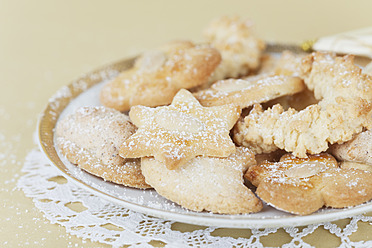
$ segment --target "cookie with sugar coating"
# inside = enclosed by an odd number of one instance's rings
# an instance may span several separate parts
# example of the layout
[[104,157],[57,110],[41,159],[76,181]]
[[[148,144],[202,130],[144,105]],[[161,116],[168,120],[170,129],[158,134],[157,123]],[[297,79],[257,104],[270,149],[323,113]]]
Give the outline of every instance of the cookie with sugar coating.
[[230,135],[230,131],[239,117],[241,112],[240,108],[232,104],[210,107],[203,107],[194,97],[190,92],[185,89],[181,89],[174,98],[171,105],[152,108],[138,105],[131,108],[129,115],[134,124],[138,127],[137,132],[124,141],[120,148],[120,156],[127,158],[138,158],[142,157],[153,156],[158,160],[165,163],[168,169],[174,169],[197,156],[227,157],[235,151],[235,145],[231,139]]
[[325,153],[317,155],[311,155],[307,158],[297,158],[290,154],[284,155],[279,162],[274,162],[264,161],[260,164],[250,167],[245,176],[253,185],[257,186],[256,194],[264,201],[270,205],[278,209],[295,214],[304,215],[310,214],[325,206],[335,208],[342,208],[361,204],[372,199],[372,183],[371,179],[372,173],[368,171],[351,168],[339,168],[337,162],[334,157]]
[[207,82],[212,73],[221,61],[220,53],[215,49],[208,46],[198,46],[188,41],[177,41],[168,43],[164,46],[142,54],[136,61],[134,66],[130,69],[122,72],[115,78],[104,86],[100,93],[100,100],[103,105],[109,107],[122,111],[128,111],[132,106],[139,105],[148,106],[152,107],[169,104],[177,92],[183,88],[187,89],[202,85]]
[[258,153],[265,153],[273,151],[279,148],[294,153],[295,156],[304,158],[309,154],[316,154],[326,151],[330,144],[341,143],[351,140],[354,135],[372,127],[372,76],[362,73],[361,69],[355,64],[353,56],[340,57],[333,54],[316,52],[306,56],[301,61],[301,77],[308,89],[314,92],[314,96],[319,102],[299,111],[292,108],[286,110],[279,104],[265,110],[259,105],[255,105],[250,113],[234,127],[234,140],[240,145],[246,146]]
[[188,209],[196,211],[201,211],[206,210],[214,213],[229,214],[238,214],[256,212],[262,210],[262,202],[244,185],[243,174],[251,164],[255,164],[254,154],[246,148],[237,148],[235,153],[226,158],[197,157],[176,169],[170,171],[164,164],[152,158],[142,158],[141,167],[147,183],[154,187],[157,192],[164,197]]
[[240,79],[231,79],[216,81],[210,88],[196,92],[194,95],[200,102],[204,106],[215,106],[232,103],[241,107],[241,108],[245,108],[257,103],[267,102],[267,101],[286,95],[291,95],[302,91],[306,88],[302,80],[298,77],[279,75],[259,75],[257,76],[252,76]]
[[76,164],[84,170],[105,180],[132,187],[141,188],[151,188],[145,181],[141,172],[139,159],[124,159],[118,155],[119,147],[123,141],[134,133],[136,128],[130,121],[128,116],[113,109],[102,107],[83,107],[78,109],[72,114],[58,121],[55,132],[56,138],[56,143],[59,150],[71,163]]

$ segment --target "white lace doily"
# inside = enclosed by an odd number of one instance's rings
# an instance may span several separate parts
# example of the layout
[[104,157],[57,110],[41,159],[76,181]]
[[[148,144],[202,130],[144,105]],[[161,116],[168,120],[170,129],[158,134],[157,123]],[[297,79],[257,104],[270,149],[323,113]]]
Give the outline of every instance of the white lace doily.
[[[127,244],[133,247],[152,247],[149,242],[155,240],[163,242],[166,247],[188,247],[192,246],[213,247],[263,247],[260,238],[267,236],[278,231],[278,228],[250,229],[251,236],[247,238],[220,237],[213,234],[219,227],[202,227],[198,230],[183,232],[171,229],[175,222],[152,217],[129,210],[106,201],[78,187],[62,177],[57,169],[49,164],[43,153],[38,149],[34,149],[27,156],[22,170],[24,174],[19,180],[18,185],[24,192],[27,197],[32,197],[36,207],[41,210],[49,221],[65,227],[68,233],[86,239],[111,245],[116,248]],[[359,221],[372,223],[372,216],[357,215],[351,218],[350,223],[343,228],[331,223],[325,223],[310,225],[304,228],[282,228],[292,238],[290,242],[281,247],[313,247],[302,239],[314,231],[321,226],[340,239],[341,247],[372,247],[372,241],[351,242],[350,235],[357,231]],[[74,208],[77,204],[80,208]]]

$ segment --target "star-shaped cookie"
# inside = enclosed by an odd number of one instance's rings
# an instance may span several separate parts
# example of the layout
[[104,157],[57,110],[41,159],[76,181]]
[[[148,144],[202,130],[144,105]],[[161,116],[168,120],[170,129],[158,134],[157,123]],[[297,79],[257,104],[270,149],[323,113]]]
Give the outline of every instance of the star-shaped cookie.
[[235,146],[229,135],[229,131],[233,127],[240,115],[241,109],[233,104],[211,107],[203,107],[188,90],[181,89],[174,98],[171,105],[153,108],[138,105],[131,108],[129,115],[133,123],[139,128],[136,133],[123,142],[119,153],[121,157],[128,158],[134,158],[152,156],[159,161],[164,163],[168,169],[174,169],[191,159],[199,155],[218,157],[227,157],[235,151]]

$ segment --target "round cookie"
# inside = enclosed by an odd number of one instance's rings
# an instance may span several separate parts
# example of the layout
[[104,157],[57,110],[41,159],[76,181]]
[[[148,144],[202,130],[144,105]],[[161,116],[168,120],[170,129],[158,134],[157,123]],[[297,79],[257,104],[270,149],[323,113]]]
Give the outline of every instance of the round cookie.
[[252,152],[245,148],[237,148],[237,152],[226,158],[197,157],[189,161],[185,164],[174,170],[169,170],[164,163],[159,162],[153,158],[142,158],[142,162],[141,167],[147,183],[151,185],[162,196],[188,209],[196,211],[201,211],[206,210],[214,213],[229,214],[238,214],[256,212],[262,210],[262,202],[244,185],[243,174],[249,166],[255,163],[254,156]]
[[94,175],[115,183],[138,188],[151,188],[146,183],[140,169],[140,159],[124,159],[118,155],[119,147],[123,141],[134,133],[137,128],[130,122],[129,117],[115,110],[103,107],[83,107],[78,109],[72,114],[58,121],[55,132],[56,138],[56,144],[60,151],[71,163],[76,164],[81,168]]

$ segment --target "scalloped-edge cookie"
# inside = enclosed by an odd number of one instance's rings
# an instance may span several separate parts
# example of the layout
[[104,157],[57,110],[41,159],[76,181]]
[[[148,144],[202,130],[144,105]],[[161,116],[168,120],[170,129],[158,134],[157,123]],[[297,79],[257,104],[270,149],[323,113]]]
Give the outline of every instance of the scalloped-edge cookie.
[[249,166],[255,164],[254,154],[246,148],[237,148],[236,152],[226,158],[216,158],[199,156],[189,161],[185,164],[174,170],[167,169],[166,165],[152,158],[142,158],[141,167],[147,183],[151,185],[162,196],[188,209],[196,211],[201,211],[206,210],[214,213],[227,214],[239,214],[257,212],[262,209],[262,202],[244,185],[243,174]]
[[325,206],[335,208],[340,208],[349,207],[361,204],[372,199],[372,173],[368,171],[351,168],[339,168],[336,159],[329,154],[323,153],[324,154],[311,155],[307,158],[297,158],[290,154],[283,155],[279,162],[274,162],[264,161],[260,164],[255,165],[250,167],[245,176],[253,185],[257,186],[256,194],[265,202],[278,209],[295,214],[304,215],[310,214]]
[[146,183],[140,168],[140,159],[124,159],[118,155],[119,147],[123,141],[134,133],[136,128],[130,121],[128,116],[113,109],[102,107],[81,107],[72,114],[58,121],[55,132],[56,138],[56,144],[60,151],[71,163],[76,164],[84,170],[105,180],[131,187],[140,188],[151,188]]

